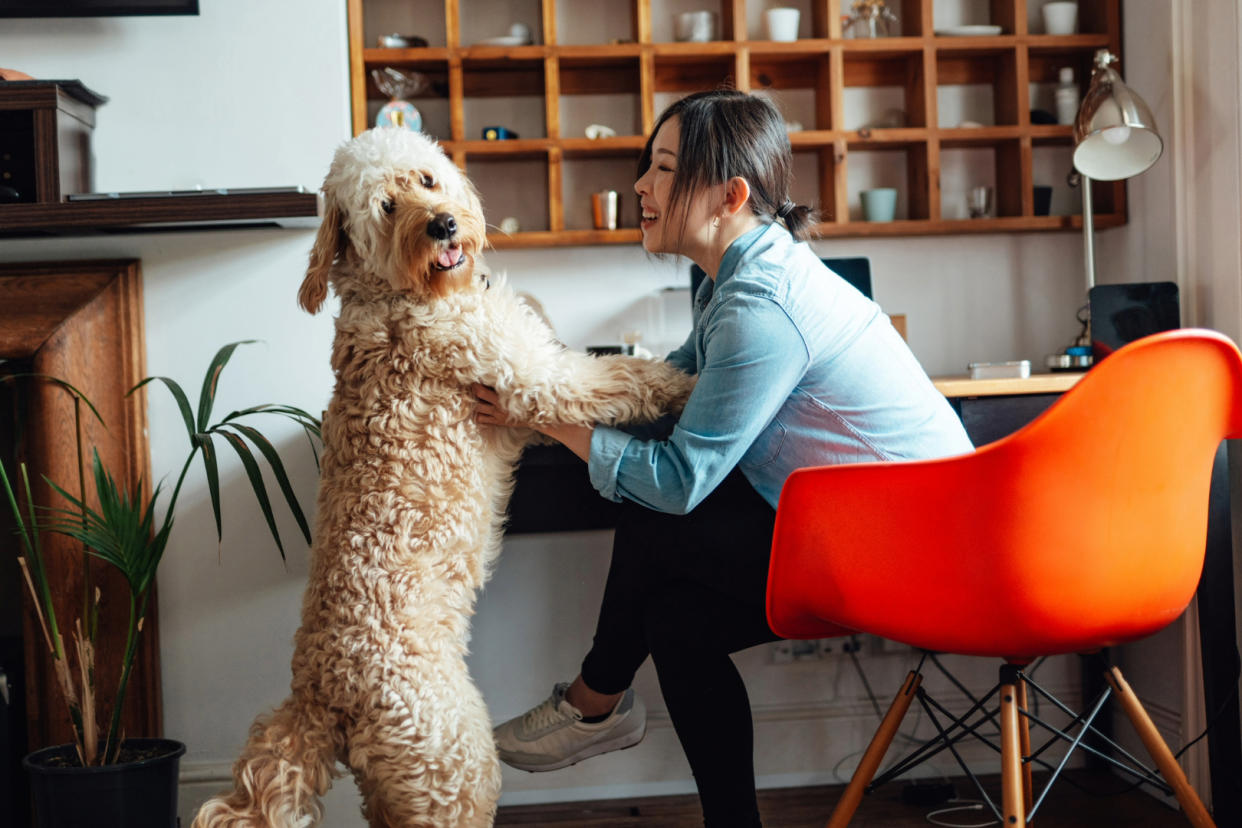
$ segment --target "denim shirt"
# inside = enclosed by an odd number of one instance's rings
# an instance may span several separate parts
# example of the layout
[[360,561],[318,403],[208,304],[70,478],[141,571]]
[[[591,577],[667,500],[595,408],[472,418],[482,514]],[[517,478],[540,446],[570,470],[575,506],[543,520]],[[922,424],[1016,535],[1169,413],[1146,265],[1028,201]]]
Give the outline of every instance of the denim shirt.
[[805,243],[796,242],[782,225],[766,224],[739,237],[725,252],[715,281],[704,279],[694,299],[692,334],[666,359],[699,379],[671,435],[663,441],[642,440],[618,429],[597,425],[590,441],[589,472],[592,485],[608,499],[626,498],[662,512],[685,513],[702,501],[737,466],[760,494],[775,507],[784,481],[796,468],[867,461],[933,458],[971,452],[973,447],[952,407],[933,384],[880,307],[830,271]]

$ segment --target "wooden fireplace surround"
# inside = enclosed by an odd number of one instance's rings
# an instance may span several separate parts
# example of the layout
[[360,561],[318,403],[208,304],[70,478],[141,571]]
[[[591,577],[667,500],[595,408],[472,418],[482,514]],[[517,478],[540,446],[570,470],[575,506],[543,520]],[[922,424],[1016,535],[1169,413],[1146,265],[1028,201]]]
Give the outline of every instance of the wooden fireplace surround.
[[[125,393],[146,375],[140,266],[137,260],[0,263],[0,358],[32,360],[32,372],[58,377],[81,389],[95,405],[107,426],[103,427],[87,412],[83,413],[84,445],[97,447],[101,458],[127,490],[140,480],[149,491],[150,460],[146,429],[145,388],[127,399]],[[28,463],[36,502],[49,503],[53,494],[41,476],[46,475],[70,492],[77,488],[77,467],[72,397],[53,383],[22,380],[28,420],[18,458]],[[24,589],[23,637],[25,654],[28,739],[30,749],[73,741],[72,732],[50,657],[27,593]],[[96,664],[99,702],[110,702],[118,682],[128,614],[128,585],[110,566],[91,559],[91,581],[102,589]],[[126,736],[161,736],[162,720],[156,601],[150,601],[123,718]],[[81,613],[83,566],[81,546],[67,537],[46,535],[44,550],[63,637],[70,647],[72,628]],[[93,499],[88,460],[86,486],[88,499]],[[100,720],[105,727],[111,709],[101,709]]]

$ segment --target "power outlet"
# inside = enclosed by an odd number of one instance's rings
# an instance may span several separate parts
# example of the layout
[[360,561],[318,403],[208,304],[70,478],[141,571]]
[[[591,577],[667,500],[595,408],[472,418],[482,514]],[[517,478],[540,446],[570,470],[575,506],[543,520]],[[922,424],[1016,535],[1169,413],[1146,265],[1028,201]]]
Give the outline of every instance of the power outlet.
[[839,639],[812,639],[810,640],[783,640],[775,642],[770,645],[770,660],[772,664],[788,664],[799,662],[818,661],[826,658],[837,652],[848,652],[848,650],[839,650]]
[[793,645],[795,642],[787,640],[780,640],[770,644],[770,653],[771,663],[775,665],[788,664],[794,662],[793,653]]
[[879,655],[904,654],[909,652],[911,648],[906,644],[877,636],[867,636],[871,639],[869,649],[872,654]]

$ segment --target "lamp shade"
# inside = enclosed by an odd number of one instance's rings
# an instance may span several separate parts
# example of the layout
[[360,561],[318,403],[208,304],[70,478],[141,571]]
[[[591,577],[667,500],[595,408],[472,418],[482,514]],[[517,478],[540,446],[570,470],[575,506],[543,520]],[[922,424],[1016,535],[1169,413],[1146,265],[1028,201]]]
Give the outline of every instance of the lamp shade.
[[1142,173],[1155,163],[1163,152],[1163,141],[1157,131],[1154,118],[1149,108],[1141,98],[1122,82],[1120,75],[1110,66],[1117,59],[1105,49],[1096,53],[1096,65],[1088,91],[1079,110],[1074,129],[1075,146],[1073,160],[1074,168],[1091,179],[1106,181],[1125,179]]

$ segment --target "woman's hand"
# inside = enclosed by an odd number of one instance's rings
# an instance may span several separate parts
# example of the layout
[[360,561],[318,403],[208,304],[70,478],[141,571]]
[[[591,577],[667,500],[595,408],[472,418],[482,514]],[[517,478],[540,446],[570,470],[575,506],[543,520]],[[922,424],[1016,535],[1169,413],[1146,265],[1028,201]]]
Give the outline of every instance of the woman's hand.
[[497,393],[489,387],[477,383],[472,385],[472,391],[476,397],[475,420],[481,424],[510,427],[522,427],[522,424],[511,421],[508,411],[501,404]]
[[593,428],[584,426],[549,424],[530,426],[512,421],[507,410],[503,408],[496,392],[488,387],[477,383],[472,385],[472,390],[476,398],[475,421],[481,424],[508,427],[529,427],[562,443],[584,461],[589,459],[591,437]]

